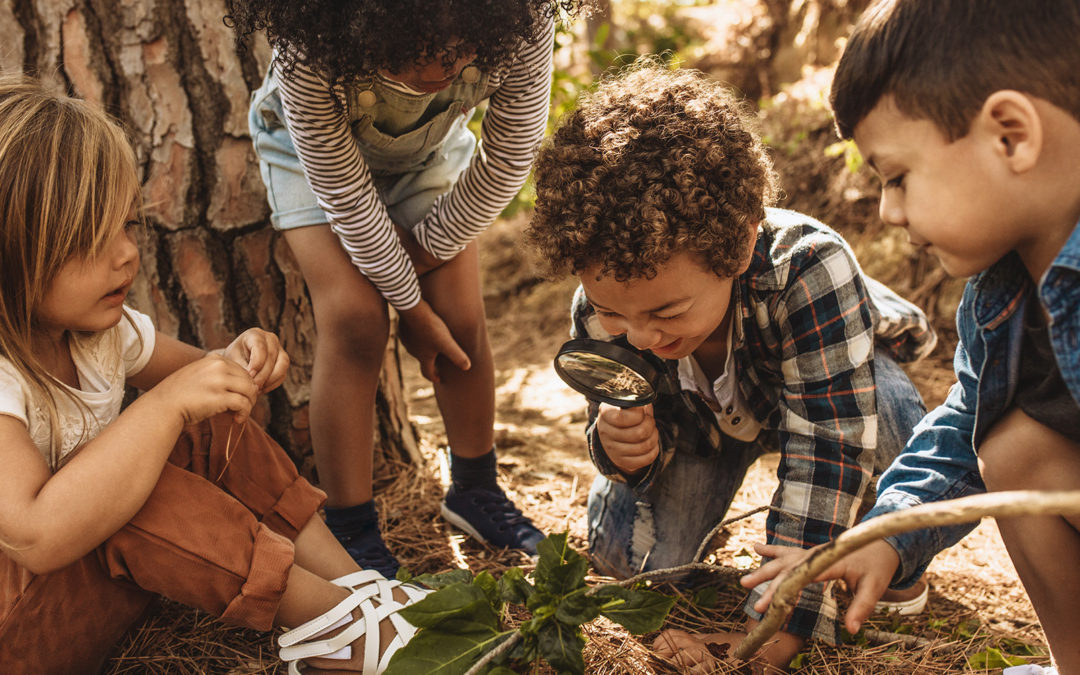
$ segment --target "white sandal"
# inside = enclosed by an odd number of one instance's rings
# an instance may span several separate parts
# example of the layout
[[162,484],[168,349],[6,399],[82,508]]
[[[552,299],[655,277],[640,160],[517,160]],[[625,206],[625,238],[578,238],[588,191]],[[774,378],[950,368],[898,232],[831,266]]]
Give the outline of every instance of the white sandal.
[[[305,659],[314,657],[342,660],[352,658],[351,644],[365,633],[363,675],[378,675],[386,669],[393,654],[412,638],[417,629],[398,614],[399,610],[420,600],[432,591],[395,580],[388,580],[375,570],[366,570],[335,579],[332,583],[353,590],[350,595],[325,613],[279,636],[279,657],[289,665],[288,675],[300,675],[299,663]],[[397,633],[380,658],[380,622],[388,616]],[[394,599],[392,591],[399,586],[409,598],[403,604]],[[344,625],[345,629],[332,637],[321,640],[314,639]],[[359,606],[362,617],[354,618],[351,612]]]

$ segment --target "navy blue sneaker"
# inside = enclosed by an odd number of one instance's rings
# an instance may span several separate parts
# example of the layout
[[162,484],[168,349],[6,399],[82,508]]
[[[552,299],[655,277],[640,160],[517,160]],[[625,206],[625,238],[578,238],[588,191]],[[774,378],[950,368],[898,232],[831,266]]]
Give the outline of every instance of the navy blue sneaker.
[[386,546],[377,527],[373,527],[358,535],[342,535],[334,534],[343,547],[363,570],[376,570],[388,579],[395,579],[400,563]]
[[503,547],[522,550],[531,555],[536,555],[536,545],[546,537],[513,503],[500,488],[473,488],[461,489],[452,484],[441,505],[441,513],[446,520],[475,538],[496,547]]

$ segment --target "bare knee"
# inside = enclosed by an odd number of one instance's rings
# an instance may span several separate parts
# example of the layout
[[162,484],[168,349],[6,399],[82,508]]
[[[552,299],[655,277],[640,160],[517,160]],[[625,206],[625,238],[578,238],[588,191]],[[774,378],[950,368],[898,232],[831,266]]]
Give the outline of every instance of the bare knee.
[[322,356],[359,366],[380,367],[389,335],[389,315],[384,303],[365,303],[342,294],[334,297],[322,298],[315,308],[317,351]]
[[1075,476],[1075,470],[1080,467],[1080,446],[1025,414],[1022,410],[1014,408],[1005,414],[989,431],[978,449],[980,471],[987,488],[992,491],[1016,489],[1076,489],[1076,485],[1070,486],[1065,476]]

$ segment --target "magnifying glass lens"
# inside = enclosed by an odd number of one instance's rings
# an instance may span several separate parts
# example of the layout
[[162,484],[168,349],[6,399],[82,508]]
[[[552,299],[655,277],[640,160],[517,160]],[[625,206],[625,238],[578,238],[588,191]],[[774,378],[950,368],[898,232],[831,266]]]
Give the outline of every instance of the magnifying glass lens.
[[622,407],[643,405],[652,401],[656,394],[656,372],[651,366],[631,351],[613,344],[590,340],[576,340],[564,345],[555,359],[555,369],[565,382],[578,391],[595,400]]
[[586,388],[619,400],[636,401],[648,395],[653,391],[648,381],[626,366],[601,356],[583,353],[571,353],[560,355],[560,364],[567,375]]

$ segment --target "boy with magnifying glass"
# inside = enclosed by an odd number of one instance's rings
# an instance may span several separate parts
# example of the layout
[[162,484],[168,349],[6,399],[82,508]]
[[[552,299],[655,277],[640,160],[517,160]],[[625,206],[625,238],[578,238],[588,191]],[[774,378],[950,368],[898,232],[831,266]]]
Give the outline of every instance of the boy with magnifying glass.
[[[936,339],[922,311],[862,273],[849,247],[837,233],[806,215],[770,208],[778,193],[771,165],[742,105],[725,88],[695,72],[642,63],[583,98],[542,150],[536,163],[537,209],[526,235],[553,277],[574,273],[582,283],[573,301],[573,337],[608,341],[633,348],[659,371],[658,395],[650,404],[627,408],[591,401],[587,445],[599,472],[588,499],[590,554],[597,570],[619,577],[691,562],[704,536],[721,521],[750,464],[765,452],[780,451],[777,486],[767,521],[766,542],[808,548],[831,539],[850,526],[872,480],[899,452],[925,410],[920,395],[896,362],[916,360],[931,351]],[[837,642],[837,607],[828,585],[808,586],[778,640],[763,651],[764,662],[784,669],[808,637]],[[925,599],[925,581],[887,599],[916,610]],[[670,632],[658,640],[657,650],[671,654],[701,641]],[[745,606],[750,625],[761,616],[751,609],[765,585],[753,590]],[[739,641],[734,635],[709,637],[710,642]]]

